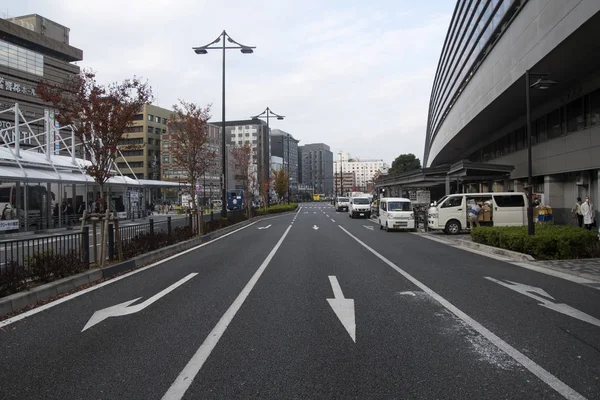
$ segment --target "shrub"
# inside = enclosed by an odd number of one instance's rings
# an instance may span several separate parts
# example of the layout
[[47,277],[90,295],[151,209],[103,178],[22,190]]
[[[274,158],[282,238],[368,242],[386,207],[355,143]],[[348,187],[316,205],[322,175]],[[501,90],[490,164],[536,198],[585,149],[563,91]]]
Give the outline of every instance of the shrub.
[[82,271],[86,266],[81,260],[78,252],[74,250],[64,253],[54,254],[52,248],[48,250],[34,253],[34,254],[25,258],[25,270],[29,272],[29,278],[35,281],[49,282],[75,274]]
[[536,233],[532,236],[528,235],[527,226],[517,227],[474,227],[471,231],[471,235],[474,242],[528,254],[538,259],[567,259],[600,257],[600,244],[596,232],[586,230],[572,226],[564,226],[545,224],[536,226]]
[[297,207],[297,203],[291,203],[289,204],[280,204],[269,206],[266,211],[262,208],[256,210],[256,215],[261,215],[278,213],[290,211],[294,211]]
[[172,243],[175,243],[189,239],[195,235],[190,225],[184,227],[176,227],[172,229],[172,236],[169,238],[168,232],[155,232],[152,234],[149,232],[144,232],[137,235],[131,239],[123,241],[123,248],[124,258],[127,259],[164,247]]
[[0,297],[9,295],[18,292],[26,287],[27,277],[24,268],[14,261],[7,263],[4,267],[0,267]]

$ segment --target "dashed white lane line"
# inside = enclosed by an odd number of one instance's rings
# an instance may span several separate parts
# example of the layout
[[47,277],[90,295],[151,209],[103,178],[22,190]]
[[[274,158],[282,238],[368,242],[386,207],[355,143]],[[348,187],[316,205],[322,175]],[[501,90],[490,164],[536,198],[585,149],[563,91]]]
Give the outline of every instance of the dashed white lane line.
[[333,219],[330,220],[335,223],[335,220]]
[[512,358],[537,377],[565,398],[570,399],[585,400],[586,398],[570,387],[555,376],[506,342],[437,293],[370,247],[340,225],[338,225],[343,231],[365,248],[386,264],[395,270],[412,283],[439,303],[445,308],[459,318],[498,348]]

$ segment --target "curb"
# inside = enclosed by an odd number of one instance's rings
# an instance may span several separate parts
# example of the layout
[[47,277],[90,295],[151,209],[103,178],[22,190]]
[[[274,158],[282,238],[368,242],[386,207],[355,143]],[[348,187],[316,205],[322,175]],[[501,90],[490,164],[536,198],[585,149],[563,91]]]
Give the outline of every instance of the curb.
[[[30,290],[16,293],[0,298],[0,316],[17,311],[31,305],[34,305],[40,301],[56,296],[101,279],[111,278],[125,271],[137,269],[152,262],[158,261],[186,250],[211,241],[230,232],[274,215],[270,214],[253,218],[213,232],[146,253],[125,261],[110,265],[102,269],[98,268],[82,272],[78,274],[35,287]],[[296,212],[297,210],[278,213],[276,215],[283,215],[289,213]]]
[[462,239],[457,240],[459,246],[487,252],[508,258],[512,260],[519,261],[537,261],[530,255],[526,254],[504,249],[473,242]]

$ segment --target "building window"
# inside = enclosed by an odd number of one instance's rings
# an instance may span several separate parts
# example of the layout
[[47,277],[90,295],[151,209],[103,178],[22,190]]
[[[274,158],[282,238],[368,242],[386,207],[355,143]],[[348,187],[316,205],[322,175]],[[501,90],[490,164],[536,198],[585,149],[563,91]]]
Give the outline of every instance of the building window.
[[567,132],[575,132],[583,129],[584,127],[583,101],[583,98],[579,98],[572,102],[567,105]]
[[143,120],[143,114],[138,114],[134,115],[133,119],[134,121]]
[[547,115],[548,138],[551,139],[559,137],[562,133],[561,124],[561,116],[560,109],[557,109]]
[[149,145],[153,145],[154,143],[154,139],[150,138],[148,138],[148,143]]
[[163,125],[167,125],[168,120],[166,118],[162,118],[162,123]]
[[589,94],[590,100],[590,126],[600,125],[600,88]]
[[155,122],[158,123],[160,123],[161,122],[161,118],[157,116],[155,118]]
[[148,126],[147,128],[147,132],[150,133],[154,133],[154,128],[152,126]]
[[149,114],[147,116],[148,121],[153,121],[153,115]]
[[535,141],[536,143],[540,143],[546,141],[548,138],[547,129],[546,116],[543,116],[535,121],[532,128],[534,131],[534,135]]
[[168,149],[169,147],[169,142],[167,141],[163,141],[163,149]]
[[163,162],[164,164],[168,164],[169,162],[169,156],[164,156],[163,158]]
[[0,40],[0,65],[15,69],[32,74],[40,76],[44,76],[44,56],[38,53],[10,43]]

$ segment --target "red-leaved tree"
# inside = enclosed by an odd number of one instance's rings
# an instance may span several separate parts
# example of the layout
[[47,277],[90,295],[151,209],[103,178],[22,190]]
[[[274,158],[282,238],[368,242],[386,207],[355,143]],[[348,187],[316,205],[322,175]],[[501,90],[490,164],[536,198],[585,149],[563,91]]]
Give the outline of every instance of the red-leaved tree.
[[214,162],[215,152],[211,151],[209,144],[208,121],[210,118],[210,106],[203,108],[191,103],[180,100],[180,104],[173,106],[174,112],[168,123],[168,131],[170,135],[170,146],[173,157],[173,165],[186,172],[187,179],[191,186],[193,208],[196,209],[196,184],[201,176],[205,174],[209,168]]
[[57,112],[55,119],[62,125],[72,125],[75,129],[75,136],[82,144],[86,153],[91,157],[92,165],[87,167],[87,172],[100,187],[104,199],[104,185],[108,179],[114,175],[114,161],[118,155],[118,144],[125,136],[126,128],[131,125],[135,115],[141,112],[143,105],[152,101],[152,94],[151,89],[147,82],[143,82],[138,78],[127,79],[120,83],[113,83],[107,86],[97,83],[95,73],[85,69],[79,75],[74,75],[61,84],[55,84],[44,81],[38,83],[36,90],[42,100],[51,105]]

